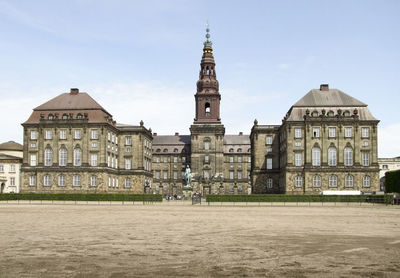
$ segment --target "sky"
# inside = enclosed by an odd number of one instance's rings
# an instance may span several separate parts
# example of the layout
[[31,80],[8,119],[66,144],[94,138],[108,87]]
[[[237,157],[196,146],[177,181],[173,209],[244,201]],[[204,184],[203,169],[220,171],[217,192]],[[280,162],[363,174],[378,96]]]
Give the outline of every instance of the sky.
[[337,88],[367,104],[373,115],[380,120],[378,132],[378,157],[400,157],[400,117],[397,113],[400,101],[400,1],[379,0],[255,1],[192,1],[178,0],[174,1],[72,0],[0,1],[0,142],[13,140],[22,144],[23,137],[22,123],[27,120],[33,108],[74,87],[88,93],[106,109],[120,123],[137,125],[142,119],[146,127],[160,134],[189,134],[189,128],[193,121],[195,110],[194,97],[200,66],[206,21],[209,25],[221,95],[221,117],[227,134],[250,133],[254,118],[261,124],[279,124],[290,107],[310,90],[326,82],[332,88]]

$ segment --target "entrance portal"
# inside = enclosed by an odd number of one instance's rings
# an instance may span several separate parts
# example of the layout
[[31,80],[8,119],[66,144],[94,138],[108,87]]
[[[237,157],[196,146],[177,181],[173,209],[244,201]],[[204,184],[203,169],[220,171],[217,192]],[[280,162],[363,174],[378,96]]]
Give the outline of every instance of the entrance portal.
[[0,190],[0,194],[2,194],[5,188],[5,183],[3,183],[5,182],[1,183]]

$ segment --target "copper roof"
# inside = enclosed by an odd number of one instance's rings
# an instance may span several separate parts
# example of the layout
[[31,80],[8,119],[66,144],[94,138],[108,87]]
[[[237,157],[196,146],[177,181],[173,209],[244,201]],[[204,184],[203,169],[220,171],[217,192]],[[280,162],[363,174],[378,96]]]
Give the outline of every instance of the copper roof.
[[6,150],[19,151],[23,151],[23,146],[20,144],[13,141],[10,141],[0,144],[0,150]]

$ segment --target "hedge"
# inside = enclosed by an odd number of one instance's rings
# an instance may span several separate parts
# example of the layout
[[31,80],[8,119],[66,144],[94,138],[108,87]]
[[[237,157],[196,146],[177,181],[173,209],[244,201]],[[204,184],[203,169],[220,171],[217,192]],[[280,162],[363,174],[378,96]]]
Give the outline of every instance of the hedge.
[[387,193],[400,192],[400,170],[395,170],[397,171],[389,171],[385,173],[385,189]]
[[15,194],[11,193],[9,194],[0,194],[0,201],[11,200],[41,200],[68,201],[125,201],[130,202],[134,201],[157,202],[162,202],[162,195],[158,194],[131,194],[115,193],[111,194],[101,193],[21,193]]
[[295,195],[273,194],[257,194],[253,195],[206,195],[206,202],[359,202],[367,202],[391,204],[393,198],[392,194],[378,195]]

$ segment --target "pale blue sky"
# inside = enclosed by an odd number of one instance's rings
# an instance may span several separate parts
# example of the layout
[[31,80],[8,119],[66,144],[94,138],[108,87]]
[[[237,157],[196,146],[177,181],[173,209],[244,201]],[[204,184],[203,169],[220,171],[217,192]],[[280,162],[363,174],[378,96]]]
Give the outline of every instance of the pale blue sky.
[[209,20],[216,62],[217,77],[220,83],[222,120],[228,133],[249,132],[255,117],[261,124],[279,124],[290,106],[313,88],[318,88],[321,83],[329,83],[331,88],[337,88],[368,104],[375,117],[381,120],[379,131],[379,156],[390,157],[400,155],[400,120],[397,112],[400,101],[399,69],[400,59],[400,1],[223,1],[93,1],[89,0],[65,1],[0,1],[0,67],[1,125],[0,142],[11,140],[22,142],[22,128],[19,124],[27,119],[33,108],[74,86],[87,92],[109,111],[118,122],[136,124],[143,118],[146,126],[161,134],[172,134],[176,131],[187,135],[194,116],[194,98],[205,31],[205,21]]

